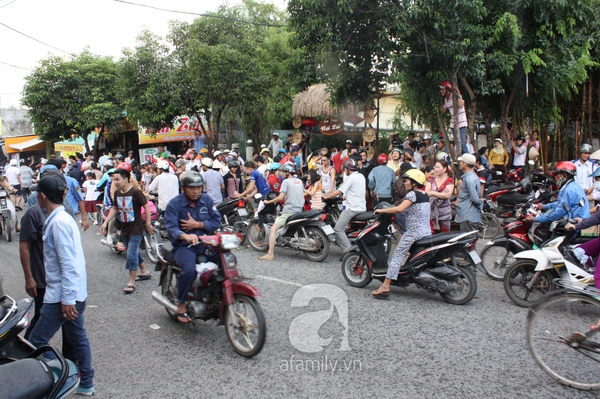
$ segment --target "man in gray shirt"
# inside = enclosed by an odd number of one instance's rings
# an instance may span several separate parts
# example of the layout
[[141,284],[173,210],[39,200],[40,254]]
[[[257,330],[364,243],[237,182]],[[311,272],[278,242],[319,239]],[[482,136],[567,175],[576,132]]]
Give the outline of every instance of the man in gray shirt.
[[481,208],[482,204],[481,195],[481,185],[478,175],[474,172],[474,168],[476,161],[474,154],[463,154],[460,158],[460,169],[464,173],[458,197],[458,216],[457,221],[460,225],[460,230],[465,232],[470,231],[477,230],[477,224],[481,222]]
[[29,196],[31,193],[30,189],[33,184],[33,180],[34,172],[30,167],[25,164],[24,160],[21,160],[21,164],[19,169],[20,173],[22,186],[21,186],[23,193],[23,197],[26,205]]
[[258,258],[261,260],[274,260],[274,249],[278,230],[285,225],[288,218],[294,214],[302,212],[304,203],[304,187],[301,180],[293,177],[294,169],[292,165],[286,164],[281,167],[280,170],[284,179],[280,189],[279,195],[274,200],[265,200],[263,204],[267,205],[279,202],[284,201],[284,205],[282,213],[275,221],[270,231],[269,240],[269,248],[267,254]]

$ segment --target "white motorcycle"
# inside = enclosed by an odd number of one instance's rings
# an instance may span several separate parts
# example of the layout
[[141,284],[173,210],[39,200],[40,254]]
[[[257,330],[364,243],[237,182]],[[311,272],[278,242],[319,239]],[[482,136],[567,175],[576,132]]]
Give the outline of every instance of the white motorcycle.
[[[523,307],[528,307],[542,303],[548,298],[547,293],[556,289],[553,279],[560,278],[566,281],[586,285],[594,285],[593,270],[582,264],[574,253],[570,243],[574,233],[570,231],[563,236],[555,238],[541,245],[540,249],[525,251],[515,254],[516,261],[506,270],[503,280],[504,288],[509,298],[516,304]],[[567,222],[566,218],[552,223],[549,230],[553,231],[558,227],[564,227]],[[568,211],[566,203],[563,207]]]
[[12,241],[12,234],[14,227],[16,219],[16,213],[14,205],[10,199],[9,200],[9,195],[4,189],[0,188],[0,235],[4,235],[8,243]]

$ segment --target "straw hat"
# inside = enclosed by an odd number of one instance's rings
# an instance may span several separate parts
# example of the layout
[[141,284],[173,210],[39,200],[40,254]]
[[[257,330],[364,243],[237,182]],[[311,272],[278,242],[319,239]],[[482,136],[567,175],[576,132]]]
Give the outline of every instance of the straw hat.
[[532,146],[529,151],[528,158],[529,156],[529,160],[535,160],[540,155],[535,146]]

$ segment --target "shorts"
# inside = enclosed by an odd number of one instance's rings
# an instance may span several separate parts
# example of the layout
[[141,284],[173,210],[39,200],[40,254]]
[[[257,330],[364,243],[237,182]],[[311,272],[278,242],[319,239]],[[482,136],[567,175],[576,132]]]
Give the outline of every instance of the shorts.
[[21,185],[17,184],[16,185],[12,185],[13,187],[16,191],[15,195],[18,196],[22,195]]
[[85,209],[87,213],[92,213],[97,212],[96,205],[99,202],[97,201],[84,201]]
[[289,217],[290,217],[294,214],[282,214],[276,218],[275,223],[276,224],[282,226],[284,226],[286,223]]

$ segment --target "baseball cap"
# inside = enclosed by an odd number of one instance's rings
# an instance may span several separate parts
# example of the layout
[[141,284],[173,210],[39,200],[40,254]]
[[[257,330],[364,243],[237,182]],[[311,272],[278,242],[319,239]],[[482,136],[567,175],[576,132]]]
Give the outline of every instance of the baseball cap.
[[475,165],[476,161],[476,159],[474,155],[472,154],[470,154],[466,153],[468,154],[463,154],[462,156],[457,159],[469,165]]
[[275,136],[279,136],[280,135],[276,132],[272,132],[274,133],[271,135]]
[[42,167],[40,171],[40,175],[42,175],[47,172],[58,172],[58,168],[54,165],[48,164],[43,167]]
[[51,173],[43,176],[40,180],[37,186],[37,191],[46,195],[47,196],[55,196],[63,194],[66,188],[66,180],[63,176],[58,173]]

